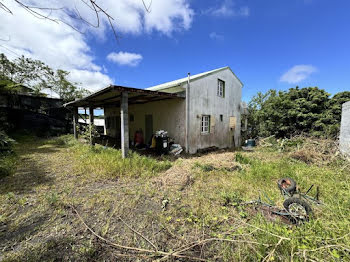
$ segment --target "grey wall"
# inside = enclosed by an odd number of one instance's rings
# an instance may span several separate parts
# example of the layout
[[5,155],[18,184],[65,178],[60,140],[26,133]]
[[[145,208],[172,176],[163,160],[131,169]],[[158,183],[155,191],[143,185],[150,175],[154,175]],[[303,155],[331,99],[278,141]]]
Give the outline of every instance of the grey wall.
[[[242,85],[232,73],[230,69],[226,69],[199,79],[190,82],[190,128],[189,147],[190,153],[195,153],[198,149],[202,149],[210,147],[226,148],[240,145],[241,123],[241,118],[240,109]],[[211,121],[210,134],[201,134],[201,115],[210,115]],[[217,96],[217,91],[218,79],[225,81],[225,97],[221,97]],[[230,117],[236,117],[236,128],[232,131],[229,126]],[[220,115],[223,115],[223,121],[220,121]],[[232,144],[234,140],[236,144]]]
[[342,117],[341,121],[340,138],[340,148],[341,152],[345,153],[350,155],[350,101],[345,103],[342,106]]

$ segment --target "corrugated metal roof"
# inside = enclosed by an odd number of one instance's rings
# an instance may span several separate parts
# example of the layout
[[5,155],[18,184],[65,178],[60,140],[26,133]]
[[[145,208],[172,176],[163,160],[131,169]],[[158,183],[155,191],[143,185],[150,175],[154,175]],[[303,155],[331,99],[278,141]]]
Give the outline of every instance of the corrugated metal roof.
[[64,104],[64,106],[69,107],[83,107],[87,106],[104,107],[108,105],[112,105],[117,106],[120,101],[122,92],[129,92],[129,104],[143,103],[165,99],[174,98],[184,98],[184,96],[180,94],[174,94],[163,92],[156,91],[152,90],[147,90],[128,87],[113,85],[107,87],[99,90],[98,91],[83,98]]
[[[175,87],[187,82],[188,77],[185,77],[183,78],[168,82],[158,85],[147,88],[146,89],[148,90],[157,91],[170,88],[173,87]],[[224,67],[201,73],[200,74],[192,75],[190,76],[190,80],[194,80],[211,74],[218,72],[222,70],[229,69],[235,76],[242,85],[243,87],[243,84],[233,72],[229,66],[225,66],[227,67]]]

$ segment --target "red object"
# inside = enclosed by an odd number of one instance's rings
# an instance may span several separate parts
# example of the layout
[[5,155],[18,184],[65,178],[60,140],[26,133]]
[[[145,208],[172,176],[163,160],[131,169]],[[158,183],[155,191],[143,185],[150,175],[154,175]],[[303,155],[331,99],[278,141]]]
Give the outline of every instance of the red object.
[[135,134],[134,138],[135,144],[143,144],[144,142],[144,140],[143,133],[139,131],[136,131]]

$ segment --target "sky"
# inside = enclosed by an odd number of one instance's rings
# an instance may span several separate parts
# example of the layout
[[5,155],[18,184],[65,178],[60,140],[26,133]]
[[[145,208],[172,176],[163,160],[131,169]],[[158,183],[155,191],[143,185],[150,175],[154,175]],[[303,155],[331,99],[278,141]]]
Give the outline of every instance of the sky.
[[[243,83],[242,100],[248,101],[258,92],[265,92],[270,89],[285,90],[294,87],[318,86],[331,94],[350,90],[350,1],[346,0],[155,0],[144,0],[146,6],[150,6],[147,11],[141,0],[110,0],[96,1],[113,19],[113,25],[117,35],[116,39],[106,16],[101,13],[99,27],[94,27],[76,18],[78,14],[91,24],[97,25],[96,14],[80,0],[30,0],[22,2],[39,7],[53,7],[49,17],[57,22],[38,18],[25,10],[12,0],[0,0],[13,14],[0,8],[0,51],[12,59],[22,55],[42,60],[55,69],[59,68],[70,71],[70,80],[80,83],[92,92],[112,84],[140,88],[145,88],[187,76],[188,72],[195,74],[229,65]],[[49,15],[49,10],[36,10]],[[76,30],[66,24],[73,25]]]

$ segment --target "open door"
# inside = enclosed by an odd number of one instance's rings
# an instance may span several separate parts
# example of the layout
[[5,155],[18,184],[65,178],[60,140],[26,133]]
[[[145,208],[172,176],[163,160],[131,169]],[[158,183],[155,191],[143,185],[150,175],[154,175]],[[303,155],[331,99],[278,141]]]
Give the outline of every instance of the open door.
[[145,115],[145,143],[147,144],[151,142],[151,138],[153,134],[153,116],[149,114],[150,115]]

